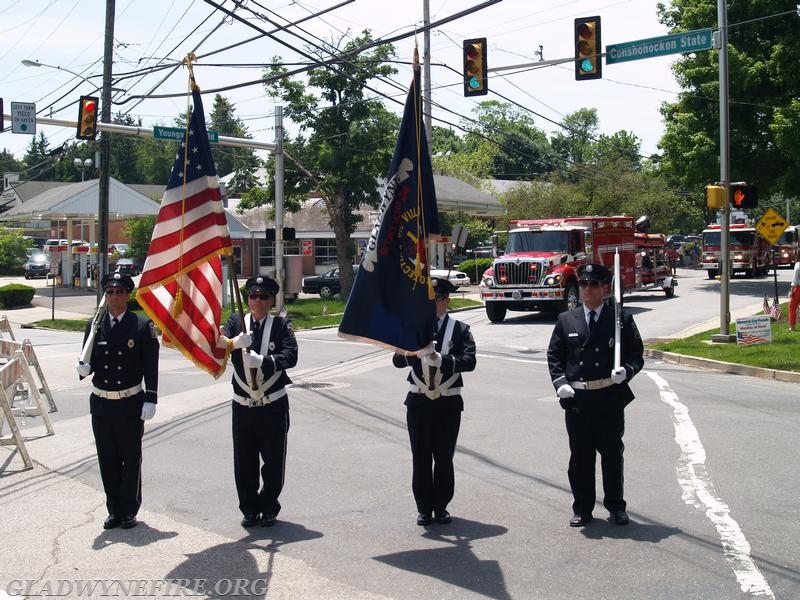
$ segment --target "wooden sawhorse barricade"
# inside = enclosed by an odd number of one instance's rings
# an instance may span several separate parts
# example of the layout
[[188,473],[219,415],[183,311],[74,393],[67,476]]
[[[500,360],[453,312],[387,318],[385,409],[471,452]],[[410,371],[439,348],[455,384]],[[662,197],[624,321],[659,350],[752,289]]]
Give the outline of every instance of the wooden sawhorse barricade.
[[[14,357],[0,367],[0,408],[2,412],[0,416],[0,445],[16,445],[27,469],[33,468],[33,464],[16,420],[16,416],[41,416],[48,435],[53,435],[54,431],[47,411],[22,350],[18,350]],[[20,407],[14,406],[13,401],[19,383],[26,384],[35,403],[35,407],[24,406]],[[7,421],[11,431],[9,436],[2,436],[3,424]]]
[[[52,394],[49,388],[31,342],[27,338],[22,342],[17,342],[6,316],[0,317],[0,334],[8,333],[12,340],[0,339],[0,445],[16,445],[27,468],[32,468],[33,464],[27,451],[17,423],[17,418],[41,417],[49,435],[53,435],[54,431],[43,396],[46,398],[50,413],[57,410]],[[4,422],[9,422],[11,436],[2,436]]]

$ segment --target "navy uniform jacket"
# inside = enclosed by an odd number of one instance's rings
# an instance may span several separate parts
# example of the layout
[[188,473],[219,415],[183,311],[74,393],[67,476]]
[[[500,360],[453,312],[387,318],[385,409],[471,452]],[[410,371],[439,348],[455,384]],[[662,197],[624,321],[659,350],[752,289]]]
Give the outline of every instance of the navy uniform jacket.
[[[556,390],[563,384],[574,381],[595,381],[609,378],[614,367],[615,320],[613,306],[604,306],[590,338],[583,306],[563,312],[559,316],[550,341],[547,354],[550,376]],[[625,368],[627,376],[625,382],[597,390],[576,390],[573,398],[559,400],[563,409],[576,408],[585,413],[596,413],[623,408],[635,398],[627,382],[644,367],[643,344],[632,316],[623,312],[623,324],[621,334],[621,366]]]
[[[265,395],[274,392],[292,382],[285,370],[293,367],[297,364],[298,348],[291,321],[283,317],[274,316],[267,351],[260,369],[265,380],[269,378],[277,371],[284,371],[271,386],[265,390]],[[231,339],[243,331],[238,312],[232,312],[223,328],[223,333]],[[236,372],[243,381],[248,381],[249,374],[245,375],[241,350],[232,350],[231,355],[231,361]],[[288,397],[284,397],[266,405],[267,410],[278,412],[288,410]],[[234,393],[240,396],[249,397],[249,392],[243,389],[234,376],[232,381]],[[261,355],[261,334],[253,337],[251,348]],[[251,315],[246,313],[245,318],[250,323]],[[252,333],[252,325],[248,329]]]
[[[104,319],[95,337],[91,354],[92,380],[94,387],[108,391],[125,390],[142,383],[144,389],[134,396],[118,399],[107,399],[101,398],[93,393],[90,398],[90,414],[101,416],[140,416],[143,402],[157,403],[159,343],[157,331],[150,320],[127,310],[118,324],[111,329],[108,314]],[[88,336],[92,326],[91,320],[85,329],[84,342]]]
[[[454,388],[463,387],[463,382],[460,373],[474,371],[476,364],[476,346],[468,324],[454,319],[454,327],[449,348],[442,348],[443,339],[451,317],[446,315],[436,336],[436,348],[442,355],[442,364],[440,368],[442,373],[442,381],[448,380],[452,375],[458,374],[450,387]],[[463,411],[463,400],[461,395],[445,396],[432,400],[423,394],[409,392],[405,401],[406,406],[416,404],[433,402],[435,407],[442,407],[455,405]],[[407,356],[395,353],[393,357],[393,365],[399,368],[410,366],[417,377],[422,381],[426,381],[427,374],[423,377],[421,359],[416,356]],[[412,384],[416,383],[410,372],[406,381]]]

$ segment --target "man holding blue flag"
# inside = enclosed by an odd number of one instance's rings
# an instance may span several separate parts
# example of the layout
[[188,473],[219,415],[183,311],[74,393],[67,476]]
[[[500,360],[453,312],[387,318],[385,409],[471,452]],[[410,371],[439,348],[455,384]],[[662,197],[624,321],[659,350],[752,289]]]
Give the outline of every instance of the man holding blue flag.
[[393,363],[397,368],[412,367],[407,379],[410,388],[405,401],[407,409],[407,422],[413,462],[412,488],[418,512],[416,523],[421,526],[430,525],[434,519],[441,524],[451,523],[451,517],[447,508],[454,495],[455,482],[453,461],[464,403],[460,392],[463,384],[461,373],[474,370],[476,363],[476,346],[468,325],[446,315],[451,294],[456,288],[446,279],[436,278],[432,280],[435,293],[436,318],[432,351],[419,357],[394,353]]

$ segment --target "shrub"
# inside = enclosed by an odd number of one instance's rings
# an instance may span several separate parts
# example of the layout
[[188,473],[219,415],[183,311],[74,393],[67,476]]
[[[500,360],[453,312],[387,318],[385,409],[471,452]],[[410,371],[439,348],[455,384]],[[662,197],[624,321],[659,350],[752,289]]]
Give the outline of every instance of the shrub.
[[11,308],[30,305],[36,289],[33,287],[21,284],[10,284],[0,287],[0,305],[6,308]]
[[493,258],[477,258],[473,259],[468,259],[460,263],[457,269],[467,274],[473,283],[478,283],[485,270],[492,266]]

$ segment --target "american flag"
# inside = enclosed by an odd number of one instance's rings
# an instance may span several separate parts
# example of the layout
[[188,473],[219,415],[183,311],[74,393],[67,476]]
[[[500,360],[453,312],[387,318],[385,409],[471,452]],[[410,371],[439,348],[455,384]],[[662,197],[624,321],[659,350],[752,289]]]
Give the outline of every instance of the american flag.
[[782,309],[780,304],[777,298],[774,298],[772,306],[770,310],[770,315],[773,321],[778,321],[782,314]]
[[193,108],[183,140],[180,145],[159,211],[136,297],[143,309],[162,331],[164,344],[178,349],[190,360],[216,378],[224,372],[228,357],[227,347],[220,333],[222,285],[221,256],[231,254],[232,248],[217,177],[209,143],[200,93],[196,88],[192,94]]
[[766,292],[765,292],[762,305],[763,314],[766,315],[771,315],[771,310]]

